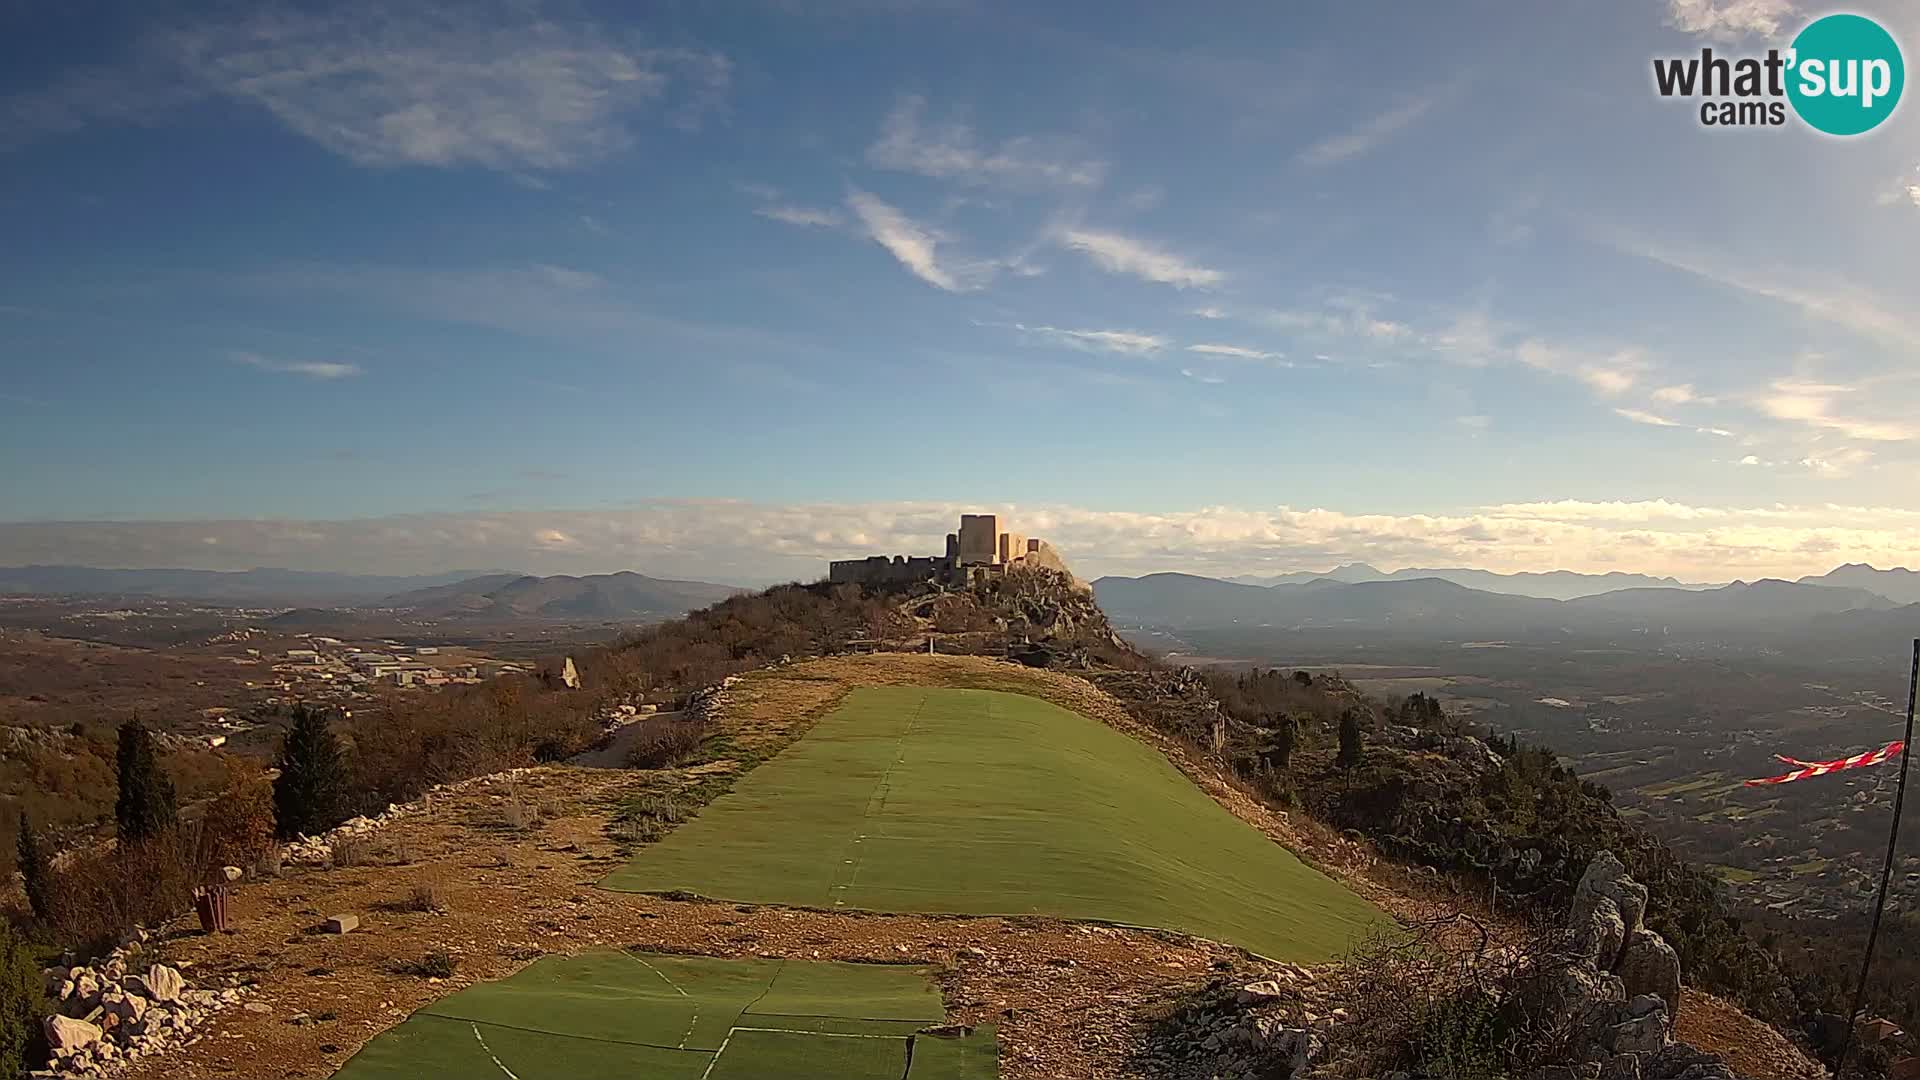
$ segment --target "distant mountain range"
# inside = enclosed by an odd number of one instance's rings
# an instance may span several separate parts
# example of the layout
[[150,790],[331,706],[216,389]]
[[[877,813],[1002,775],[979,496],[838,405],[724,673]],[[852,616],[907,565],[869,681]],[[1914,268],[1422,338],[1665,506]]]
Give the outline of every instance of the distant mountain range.
[[626,619],[671,618],[717,602],[742,590],[733,587],[702,582],[656,579],[629,570],[618,573],[578,577],[562,575],[543,577],[503,574],[477,576],[467,580],[400,593],[380,600],[379,607],[405,609],[419,616],[447,618],[585,618]]
[[1901,606],[1884,595],[1861,588],[1771,580],[1709,588],[1634,587],[1564,600],[1497,593],[1434,577],[1343,582],[1323,575],[1304,582],[1259,586],[1181,574],[1155,574],[1140,578],[1108,577],[1094,581],[1095,595],[1108,614],[1120,623],[1179,630],[1243,625],[1298,630],[1325,628],[1415,631],[1439,635],[1495,638],[1562,630],[1684,632],[1750,631],[1760,627],[1856,613],[1890,611]]
[[1387,574],[1366,563],[1349,563],[1323,573],[1306,571],[1267,576],[1245,575],[1224,579],[1235,583],[1260,586],[1299,584],[1328,581],[1350,584],[1421,579],[1438,579],[1486,592],[1549,599],[1565,600],[1629,588],[1658,587],[1698,590],[1715,586],[1683,583],[1675,579],[1620,572],[1586,574],[1568,571],[1505,574],[1470,568],[1404,568]]
[[1800,583],[1858,588],[1877,593],[1899,604],[1920,603],[1920,571],[1903,568],[1879,570],[1865,564],[1846,564],[1824,575],[1799,578]]
[[0,568],[0,594],[42,596],[146,597],[224,604],[270,606],[301,605],[345,605],[375,601],[397,592],[455,583],[499,571],[465,570],[422,576],[362,575],[263,568],[229,572],[179,569],[108,569],[78,566],[38,565]]
[[400,610],[431,618],[548,618],[645,619],[668,618],[714,603],[741,590],[711,583],[657,579],[629,571],[604,575],[535,577],[508,571],[461,571],[419,576],[360,575],[265,568],[230,572],[172,569],[109,569],[69,566],[0,567],[0,595],[180,600],[225,606],[305,608],[308,620],[321,616],[312,609],[347,608]]

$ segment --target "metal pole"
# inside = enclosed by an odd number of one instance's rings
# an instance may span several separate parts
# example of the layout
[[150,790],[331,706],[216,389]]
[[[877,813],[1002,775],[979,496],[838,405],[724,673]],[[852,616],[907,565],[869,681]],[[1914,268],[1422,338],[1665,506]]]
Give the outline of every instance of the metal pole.
[[1920,691],[1920,638],[1913,641],[1913,660],[1910,672],[1909,697],[1905,718],[1904,745],[1885,860],[1858,981],[1850,1010],[1846,1020],[1846,1030],[1841,1052],[1833,1074],[1837,1080],[1842,1077],[1855,1040],[1859,1014],[1862,1007],[1895,859],[1910,760],[1914,750],[1913,745],[1916,691]]

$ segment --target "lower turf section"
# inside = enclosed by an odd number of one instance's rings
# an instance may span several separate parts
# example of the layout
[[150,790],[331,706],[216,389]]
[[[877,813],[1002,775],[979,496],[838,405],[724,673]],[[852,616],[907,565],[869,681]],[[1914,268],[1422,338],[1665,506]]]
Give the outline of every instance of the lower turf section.
[[1034,698],[988,691],[920,688],[862,688],[801,740],[742,779],[736,788],[605,879],[605,888],[643,892],[688,891],[717,899],[879,911],[1061,916],[1171,929],[1236,944],[1270,957],[1302,962],[1329,960],[1384,916],[1349,890],[1309,867],[1208,798],[1156,751],[1104,725]]
[[773,960],[736,960],[607,951],[576,957],[543,959],[509,980],[472,987],[426,1008],[372,1041],[335,1074],[338,1080],[478,1080],[514,1077],[520,1080],[924,1080],[990,1080],[997,1075],[995,1034],[988,1028],[959,1039],[916,1034],[943,1019],[942,1002],[926,968]]

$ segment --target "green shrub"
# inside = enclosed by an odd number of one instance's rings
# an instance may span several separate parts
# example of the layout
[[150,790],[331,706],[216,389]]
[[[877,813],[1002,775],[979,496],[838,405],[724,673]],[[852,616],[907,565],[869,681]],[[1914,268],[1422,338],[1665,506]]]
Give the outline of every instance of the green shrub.
[[0,921],[0,1076],[15,1076],[40,1063],[44,1056],[44,1043],[41,1035],[40,1018],[51,1011],[44,997],[41,965],[23,939],[4,921]]

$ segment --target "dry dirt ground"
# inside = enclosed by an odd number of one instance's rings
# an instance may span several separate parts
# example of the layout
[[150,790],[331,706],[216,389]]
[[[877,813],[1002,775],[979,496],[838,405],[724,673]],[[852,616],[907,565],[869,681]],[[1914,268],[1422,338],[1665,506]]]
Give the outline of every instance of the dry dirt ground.
[[[1138,1077],[1127,1058],[1152,1007],[1222,969],[1256,975],[1259,965],[1235,949],[1171,935],[1030,919],[859,915],[673,899],[602,891],[594,883],[626,856],[607,828],[613,805],[626,794],[671,788],[687,770],[646,773],[554,765],[469,783],[431,797],[424,809],[383,827],[362,865],[290,871],[278,879],[245,883],[232,898],[232,930],[206,937],[189,918],[167,926],[157,947],[198,985],[249,984],[248,1008],[235,1007],[214,1018],[194,1045],[144,1062],[128,1076],[155,1077],[325,1077],[368,1039],[427,1003],[475,982],[505,977],[542,954],[628,946],[716,955],[930,963],[942,966],[951,1021],[999,1024],[1002,1074],[1008,1080]],[[854,685],[911,682],[1003,689],[1041,696],[1149,739],[1225,806],[1405,918],[1430,914],[1459,899],[1418,891],[1424,879],[1375,860],[1362,846],[1288,820],[1257,805],[1182,749],[1139,730],[1114,701],[1078,678],[972,658],[890,655],[817,661],[756,672],[731,689],[717,716],[740,748],[765,755],[799,735]],[[1719,1044],[1682,1022],[1682,1031],[1711,1047],[1743,1051],[1737,1062],[1750,1076],[1798,1079],[1789,1046],[1768,1047],[1751,1021],[1726,1007],[1696,1011]],[[437,949],[459,961],[451,979],[421,978],[406,968]],[[335,913],[356,913],[361,928],[344,936],[320,933],[320,923]],[[513,829],[528,807],[538,808],[540,820]]]

